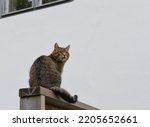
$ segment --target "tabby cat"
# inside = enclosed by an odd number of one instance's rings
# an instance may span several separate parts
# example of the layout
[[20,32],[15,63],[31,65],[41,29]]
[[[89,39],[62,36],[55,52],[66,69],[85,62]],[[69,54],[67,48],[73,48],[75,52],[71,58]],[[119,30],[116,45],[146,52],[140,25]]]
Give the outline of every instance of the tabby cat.
[[62,75],[64,65],[67,60],[68,60],[69,56],[69,50],[70,46],[69,44],[66,48],[60,47],[59,47],[57,43],[55,43],[53,52],[49,55],[47,56],[43,55],[36,59],[31,67],[30,72],[30,76],[29,83],[30,87],[41,86],[49,89],[53,91],[56,95],[61,97],[62,98],[66,101],[70,103],[74,103],[77,102],[78,98],[78,96],[77,95],[71,96],[69,92],[68,92],[64,89],[60,87],[61,83],[61,73]]

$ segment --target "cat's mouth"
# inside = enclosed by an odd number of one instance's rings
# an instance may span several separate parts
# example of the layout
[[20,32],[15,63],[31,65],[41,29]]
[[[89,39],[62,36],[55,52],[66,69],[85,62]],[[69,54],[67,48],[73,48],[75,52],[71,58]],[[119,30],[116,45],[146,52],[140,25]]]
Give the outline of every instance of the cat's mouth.
[[63,62],[67,61],[67,57],[63,57],[62,59],[62,63]]
[[66,56],[62,56],[58,58],[57,57],[57,61],[62,62],[66,62],[68,58]]

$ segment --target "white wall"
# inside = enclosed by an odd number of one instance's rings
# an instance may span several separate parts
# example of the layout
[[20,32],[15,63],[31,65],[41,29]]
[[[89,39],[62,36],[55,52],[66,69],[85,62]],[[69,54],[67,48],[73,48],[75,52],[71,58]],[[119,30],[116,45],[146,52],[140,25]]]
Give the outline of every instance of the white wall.
[[150,29],[150,2],[147,0],[127,0],[123,1],[117,0],[76,0],[68,4],[61,5],[32,12],[6,18],[0,19],[0,56],[1,60],[0,73],[1,88],[0,97],[0,109],[19,109],[19,104],[18,89],[24,87],[28,87],[28,72],[33,61],[39,56],[43,54],[48,54],[52,51],[54,42],[58,42],[62,46],[71,45],[70,53],[71,55],[69,60],[66,64],[63,75],[63,81],[62,86],[68,90],[73,94],[77,93],[79,96],[79,100],[99,108],[102,109],[150,109],[150,100],[149,102],[150,95],[149,91],[150,77],[150,35],[149,37]]

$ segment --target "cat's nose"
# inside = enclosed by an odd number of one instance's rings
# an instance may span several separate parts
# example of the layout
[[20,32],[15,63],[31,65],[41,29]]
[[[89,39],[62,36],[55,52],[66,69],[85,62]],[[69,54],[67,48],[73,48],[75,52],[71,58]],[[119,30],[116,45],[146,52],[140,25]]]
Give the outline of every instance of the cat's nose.
[[65,56],[61,57],[65,60],[67,59],[67,56]]
[[62,57],[65,59],[68,57],[64,56]]
[[66,58],[66,56],[67,55],[63,54],[63,58]]

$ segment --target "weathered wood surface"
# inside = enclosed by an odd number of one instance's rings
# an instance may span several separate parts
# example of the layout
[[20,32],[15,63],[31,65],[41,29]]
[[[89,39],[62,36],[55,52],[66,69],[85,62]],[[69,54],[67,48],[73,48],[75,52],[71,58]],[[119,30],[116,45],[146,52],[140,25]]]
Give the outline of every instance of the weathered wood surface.
[[21,98],[20,101],[20,109],[23,110],[45,110],[45,97],[42,95],[38,95],[40,96],[34,96]]
[[80,102],[79,101],[74,104],[66,102],[58,97],[56,96],[55,95],[52,91],[43,87],[34,87],[32,88],[24,88],[19,90],[20,102],[20,109],[42,109],[40,110],[48,109],[46,110],[55,109],[62,109],[79,110],[99,110],[96,108],[91,106],[84,103]]

